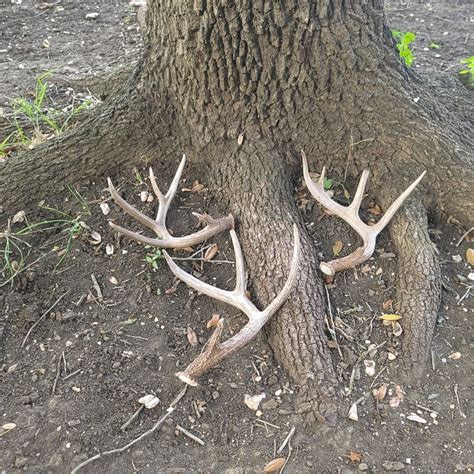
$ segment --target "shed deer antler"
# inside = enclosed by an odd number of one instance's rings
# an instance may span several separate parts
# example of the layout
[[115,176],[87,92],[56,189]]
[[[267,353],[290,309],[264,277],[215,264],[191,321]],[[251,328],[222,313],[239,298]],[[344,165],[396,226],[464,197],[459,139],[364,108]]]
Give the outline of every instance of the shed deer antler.
[[235,254],[236,282],[235,290],[230,291],[221,289],[205,283],[189,274],[177,266],[166,251],[163,252],[167,262],[174,275],[196,290],[210,297],[231,305],[245,313],[248,318],[247,324],[235,335],[224,342],[220,342],[224,322],[222,318],[218,321],[217,326],[204,348],[202,353],[182,372],[175,374],[184,382],[193,386],[197,386],[197,378],[209,369],[250,341],[271,317],[278,310],[288,297],[296,280],[300,253],[300,239],[296,225],[294,225],[294,245],[292,261],[288,278],[283,288],[272,302],[262,311],[258,310],[246,295],[246,278],[242,250],[235,230],[230,231]]
[[369,174],[368,170],[363,171],[356,193],[352,202],[348,207],[339,204],[332,200],[324,190],[325,167],[324,166],[318,182],[314,182],[310,176],[305,152],[301,151],[305,183],[313,197],[329,211],[341,218],[346,222],[362,237],[363,245],[347,256],[328,262],[322,262],[319,267],[324,274],[332,276],[337,272],[353,267],[365,261],[372,256],[375,249],[377,235],[386,227],[396,212],[425,175],[425,171],[396,199],[383,216],[375,225],[369,226],[362,221],[359,216],[359,211]]
[[159,201],[159,206],[156,219],[154,220],[139,211],[128,203],[119,195],[114,187],[109,177],[108,180],[109,189],[113,199],[125,212],[138,221],[155,232],[159,238],[150,238],[129,230],[110,222],[111,227],[122,234],[132,239],[145,244],[163,248],[184,248],[193,246],[225,230],[232,229],[234,225],[233,216],[228,216],[216,219],[208,215],[204,214],[192,213],[202,221],[207,224],[205,228],[195,233],[182,237],[174,237],[168,232],[166,224],[167,213],[171,202],[176,192],[186,160],[184,154],[181,162],[166,195],[162,194],[157,185],[152,169],[150,167],[150,179],[153,190]]

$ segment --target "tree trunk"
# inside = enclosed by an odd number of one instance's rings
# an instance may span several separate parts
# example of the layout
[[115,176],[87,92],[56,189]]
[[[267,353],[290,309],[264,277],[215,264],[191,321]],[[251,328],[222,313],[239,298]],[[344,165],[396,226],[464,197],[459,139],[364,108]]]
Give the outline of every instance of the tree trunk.
[[[439,268],[427,230],[427,215],[452,215],[469,225],[473,218],[472,168],[467,139],[473,128],[469,123],[459,123],[449,109],[435,99],[414,74],[402,65],[385,21],[382,1],[325,0],[296,2],[151,0],[148,9],[146,38],[144,55],[124,93],[109,99],[84,126],[52,144],[38,148],[29,154],[10,158],[1,171],[10,177],[0,184],[5,207],[12,210],[26,200],[17,192],[28,188],[30,196],[39,197],[68,179],[89,177],[139,158],[145,152],[167,154],[173,161],[183,152],[209,169],[210,186],[227,211],[235,213],[255,295],[262,305],[270,301],[285,282],[291,251],[291,226],[296,221],[302,234],[303,254],[296,292],[269,325],[268,335],[275,354],[301,387],[301,409],[316,418],[333,422],[337,414],[338,383],[326,342],[324,319],[325,305],[316,253],[293,197],[297,177],[301,176],[299,150],[304,149],[315,171],[326,165],[332,175],[356,177],[365,167],[373,172],[370,191],[385,207],[426,168],[428,175],[390,229],[399,257],[400,271],[398,301],[405,326],[405,361],[412,374],[419,374],[427,355],[440,298]],[[25,166],[33,170],[30,178],[21,173]],[[51,186],[51,171],[56,180]]]

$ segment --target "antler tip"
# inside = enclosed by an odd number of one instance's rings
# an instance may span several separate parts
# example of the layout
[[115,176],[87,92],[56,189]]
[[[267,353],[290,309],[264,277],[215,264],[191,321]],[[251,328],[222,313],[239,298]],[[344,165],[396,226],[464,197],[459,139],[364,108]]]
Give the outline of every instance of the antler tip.
[[184,372],[179,372],[175,374],[180,380],[189,385],[195,387],[198,385],[197,381]]

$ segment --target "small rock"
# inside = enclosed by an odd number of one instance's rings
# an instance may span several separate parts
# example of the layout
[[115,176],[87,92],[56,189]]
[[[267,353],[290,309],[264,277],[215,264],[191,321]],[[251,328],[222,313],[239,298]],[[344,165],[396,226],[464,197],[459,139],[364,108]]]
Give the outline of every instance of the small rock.
[[279,405],[277,401],[273,399],[267,401],[262,404],[262,409],[269,410],[275,409],[278,408]]
[[462,257],[459,255],[454,255],[453,254],[452,259],[455,263],[461,263],[462,261]]
[[110,212],[110,208],[108,204],[109,203],[104,202],[100,204],[100,209],[101,207],[102,212],[104,215],[108,215]]
[[388,471],[400,471],[405,469],[405,467],[404,463],[397,461],[386,461],[381,465]]
[[369,467],[367,463],[361,462],[363,463],[360,463],[358,467],[359,471],[364,471],[368,470]]
[[92,13],[88,13],[85,15],[85,19],[90,19],[88,20],[96,19],[99,15],[99,13],[95,12],[90,12]]
[[262,394],[252,396],[245,394],[244,402],[247,406],[249,408],[254,411],[258,410],[259,405],[261,401],[266,397],[265,393],[260,393]]
[[212,397],[213,399],[217,399],[221,396],[220,395],[218,391],[213,391],[212,393]]
[[21,456],[17,456],[15,460],[15,467],[17,468],[21,468],[25,466],[27,464],[28,458]]
[[140,194],[140,199],[142,202],[146,202],[148,198],[149,194],[149,192],[145,190],[146,191],[141,191]]

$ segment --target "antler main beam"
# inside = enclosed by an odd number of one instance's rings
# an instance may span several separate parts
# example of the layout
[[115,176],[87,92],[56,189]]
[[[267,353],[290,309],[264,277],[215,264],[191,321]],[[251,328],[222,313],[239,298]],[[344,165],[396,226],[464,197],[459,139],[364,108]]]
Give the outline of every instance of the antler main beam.
[[182,372],[176,374],[181,380],[192,386],[196,386],[198,377],[217,364],[223,359],[246,344],[257,335],[264,325],[282,305],[288,297],[296,281],[300,254],[300,238],[296,225],[294,225],[293,235],[294,245],[292,260],[288,278],[284,286],[273,301],[262,311],[258,310],[246,295],[246,281],[244,261],[240,244],[235,230],[230,230],[235,256],[236,278],[236,285],[234,290],[230,291],[218,288],[201,281],[178,267],[166,251],[163,252],[167,262],[174,275],[194,289],[210,297],[233,306],[247,315],[248,322],[237,334],[224,342],[220,342],[223,329],[224,320],[220,319],[215,330],[205,346],[202,353]]
[[232,229],[234,225],[233,216],[228,216],[217,219],[215,219],[208,215],[194,213],[192,214],[206,224],[205,228],[195,233],[182,237],[173,237],[167,229],[166,222],[167,213],[172,200],[177,190],[186,159],[184,154],[181,162],[166,195],[163,195],[158,186],[155,177],[150,167],[150,181],[154,192],[158,199],[159,205],[156,219],[152,219],[141,212],[125,201],[118,193],[113,185],[109,177],[108,180],[108,186],[113,199],[123,210],[136,220],[156,233],[159,238],[151,238],[129,230],[122,227],[112,222],[109,222],[110,226],[115,230],[129,238],[145,244],[162,248],[175,248],[177,249],[189,247],[198,244],[219,233],[226,230]]
[[324,166],[318,182],[314,182],[310,176],[305,152],[301,151],[303,166],[303,172],[306,185],[313,197],[329,211],[342,219],[350,225],[361,237],[363,241],[363,245],[347,256],[328,262],[322,262],[319,267],[324,274],[332,276],[337,272],[353,267],[365,261],[372,256],[375,249],[376,241],[378,235],[387,225],[394,215],[425,175],[425,171],[396,199],[383,216],[375,225],[369,226],[363,222],[359,216],[359,211],[369,174],[367,170],[363,171],[359,184],[352,203],[347,207],[339,204],[332,200],[324,190],[325,167]]

